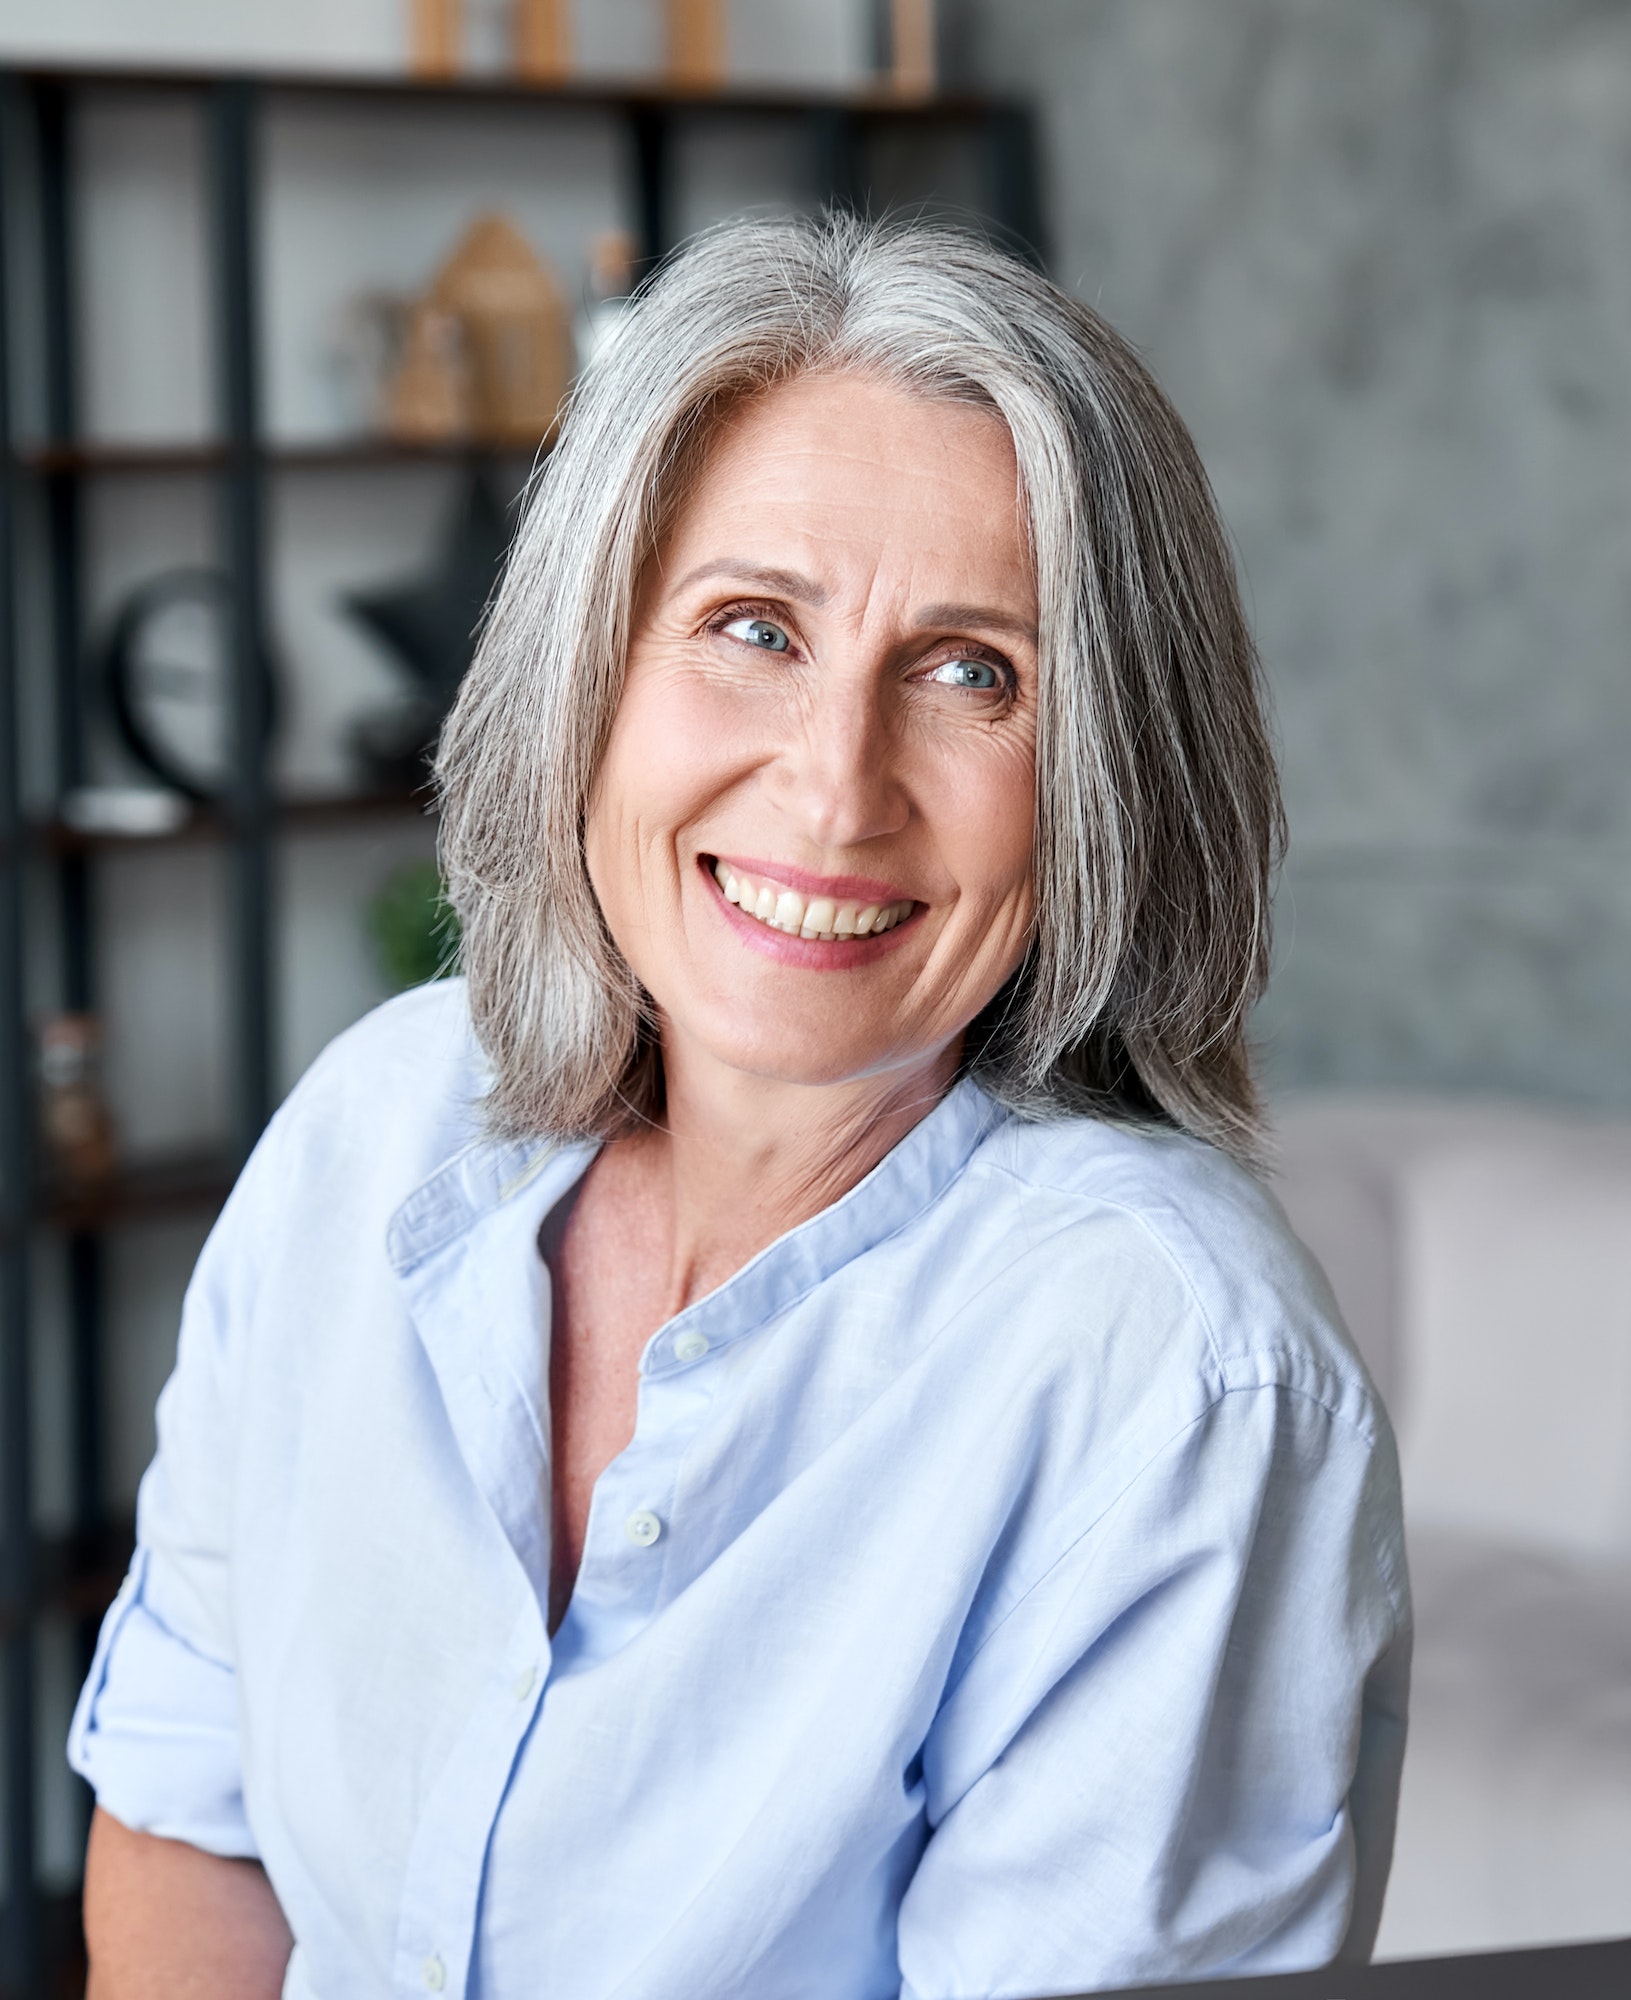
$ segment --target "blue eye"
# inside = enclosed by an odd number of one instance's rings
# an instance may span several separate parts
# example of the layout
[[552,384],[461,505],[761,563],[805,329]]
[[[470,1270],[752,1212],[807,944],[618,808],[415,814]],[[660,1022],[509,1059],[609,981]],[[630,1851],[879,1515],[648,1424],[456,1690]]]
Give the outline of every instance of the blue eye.
[[752,647],[770,652],[784,652],[789,649],[790,641],[785,631],[770,621],[757,618],[736,619],[723,628],[726,634]]
[[929,678],[940,683],[981,692],[996,690],[1001,684],[1001,678],[997,668],[985,661],[969,659],[954,659],[943,663],[933,670]]

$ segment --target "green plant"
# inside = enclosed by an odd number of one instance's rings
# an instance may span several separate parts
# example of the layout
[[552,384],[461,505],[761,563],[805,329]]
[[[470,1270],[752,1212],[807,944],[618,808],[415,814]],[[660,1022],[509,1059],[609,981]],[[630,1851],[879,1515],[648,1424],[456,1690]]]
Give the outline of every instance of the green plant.
[[397,867],[367,904],[367,925],[379,967],[389,986],[398,991],[446,976],[456,969],[460,933],[457,916],[446,900],[440,873],[433,861],[419,860]]

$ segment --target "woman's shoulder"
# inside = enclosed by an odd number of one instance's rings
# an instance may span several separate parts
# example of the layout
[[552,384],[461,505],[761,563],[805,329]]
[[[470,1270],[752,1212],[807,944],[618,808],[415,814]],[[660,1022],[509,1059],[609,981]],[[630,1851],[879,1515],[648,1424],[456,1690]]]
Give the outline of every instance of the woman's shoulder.
[[1082,1297],[1085,1312],[1147,1327],[1153,1363],[1157,1346],[1167,1367],[1182,1353],[1217,1392],[1277,1387],[1309,1394],[1367,1433],[1386,1422],[1323,1271],[1292,1230],[1283,1210],[1262,1178],[1215,1147],[1169,1129],[1128,1127],[1076,1117],[1031,1121],[1010,1117],[993,1129],[972,1163],[977,1173],[999,1177],[1013,1189],[1051,1292]]
[[480,1087],[484,1061],[473,1030],[464,978],[448,977],[409,989],[372,1009],[328,1043],[303,1076],[289,1100],[292,1108],[322,1097],[391,1094],[417,1080],[423,1102],[439,1090],[465,1094]]
[[380,1005],[330,1042],[304,1074],[278,1112],[269,1138],[283,1159],[297,1158],[305,1175],[322,1181],[329,1166],[352,1176],[371,1160],[389,1180],[411,1186],[481,1134],[481,1101],[491,1079],[472,1027],[463,979],[448,978],[415,988]]

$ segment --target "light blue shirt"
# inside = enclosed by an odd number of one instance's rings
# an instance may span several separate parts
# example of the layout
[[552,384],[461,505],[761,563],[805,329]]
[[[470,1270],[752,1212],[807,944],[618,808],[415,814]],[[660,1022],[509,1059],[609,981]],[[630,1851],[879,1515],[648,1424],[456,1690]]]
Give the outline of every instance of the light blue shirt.
[[657,1332],[643,1353],[635,1438],[596,1483],[576,1592],[551,1642],[547,1278],[539,1226],[593,1156],[590,1146],[488,1142],[462,988],[449,982],[383,1008],[329,1049],[272,1123],[199,1261],[139,1503],[139,1551],[103,1635],[72,1729],[71,1760],[117,1819],[221,1854],[261,1857],[298,1942],[284,1992],[335,2000],[438,1994],[500,2000],[916,2000],[1038,1994],[1222,1970],[1296,1967],[1369,1950],[1387,1871],[1402,1745],[1409,1625],[1395,1458],[1387,1424],[1320,1277],[1262,1187],[1216,1152],[1181,1136],[1012,1119],[963,1082],[858,1186]]

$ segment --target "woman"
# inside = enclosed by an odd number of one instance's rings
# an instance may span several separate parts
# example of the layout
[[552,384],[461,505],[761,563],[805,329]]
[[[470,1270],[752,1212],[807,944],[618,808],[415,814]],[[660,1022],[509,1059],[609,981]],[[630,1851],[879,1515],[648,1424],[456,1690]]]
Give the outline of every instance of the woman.
[[1402,1738],[1408,1614],[1390,1434],[1321,1282],[1246,1167],[1258,1129],[1243,1032],[1264,968],[1277,798],[1227,547],[1188,437],[1142,366],[1104,324],[1027,268],[960,236],[836,223],[737,226],[704,239],[664,273],[577,394],[441,750],[444,853],[468,975],[384,1007],[329,1050],[272,1123],[199,1264],[142,1497],[138,1553],[80,1702],[71,1755],[99,1795],[86,1890],[95,2000],[160,1991],[359,1996],[990,1996],[1312,1963],[1370,1948],[1386,1873]]

